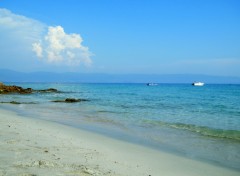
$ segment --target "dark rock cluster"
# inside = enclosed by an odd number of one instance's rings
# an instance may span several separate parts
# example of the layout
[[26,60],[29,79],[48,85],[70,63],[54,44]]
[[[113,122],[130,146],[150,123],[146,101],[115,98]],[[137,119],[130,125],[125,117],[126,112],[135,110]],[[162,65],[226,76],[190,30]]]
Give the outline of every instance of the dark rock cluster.
[[[27,88],[25,89],[19,86],[11,85],[12,86],[6,85],[4,85],[4,84],[0,82],[0,94],[12,94],[10,93],[23,94],[40,93],[59,93],[61,92],[56,89],[52,88],[40,90],[35,90],[31,88]],[[62,103],[74,103],[79,102],[88,101],[90,100],[85,99],[67,98],[63,100],[55,100],[51,102]],[[1,103],[19,104],[36,104],[33,102],[21,102],[11,101],[9,102],[0,102]]]
[[50,88],[49,89],[39,90],[35,90],[31,88],[27,88],[25,89],[19,86],[11,85],[12,86],[5,85],[2,83],[0,83],[0,94],[8,94],[13,93],[24,94],[28,94],[36,92],[44,93],[55,92],[60,92],[56,89]]
[[72,98],[68,98],[64,100],[55,100],[51,102],[55,102],[66,103],[72,103],[84,101],[90,101],[86,99],[78,99]]
[[0,83],[0,94],[7,94],[12,93],[27,94],[32,93],[33,90],[30,88],[25,89],[21,87],[13,85],[14,86],[9,86],[5,85],[2,83]]
[[59,90],[53,88],[49,88],[49,89],[38,90],[34,90],[37,92],[44,93],[54,93],[54,92],[58,93],[61,91],[57,91]]
[[34,102],[21,102],[13,101],[9,101],[7,102],[0,102],[0,103],[5,104],[17,104],[15,105],[24,104],[37,104]]

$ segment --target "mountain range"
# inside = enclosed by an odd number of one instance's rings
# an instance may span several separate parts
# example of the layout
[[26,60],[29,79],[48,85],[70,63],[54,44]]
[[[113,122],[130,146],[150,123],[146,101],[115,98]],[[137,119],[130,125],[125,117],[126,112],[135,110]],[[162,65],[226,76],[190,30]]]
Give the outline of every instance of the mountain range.
[[151,82],[156,83],[191,83],[197,81],[201,81],[210,84],[240,84],[240,77],[226,76],[214,76],[210,75],[192,74],[116,74],[94,73],[80,73],[68,72],[64,73],[44,72],[33,72],[27,73],[4,69],[0,69],[0,82],[68,82],[91,83],[147,83]]

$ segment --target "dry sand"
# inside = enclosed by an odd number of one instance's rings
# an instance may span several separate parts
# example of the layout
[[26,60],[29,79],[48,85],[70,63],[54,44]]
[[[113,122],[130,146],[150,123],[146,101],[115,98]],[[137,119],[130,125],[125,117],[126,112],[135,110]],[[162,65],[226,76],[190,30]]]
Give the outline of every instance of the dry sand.
[[29,118],[19,116],[12,112],[4,110],[0,110],[0,176],[12,176],[16,175],[21,176],[95,176],[183,176],[239,176],[240,172],[224,168],[178,156],[168,153],[155,150],[145,147],[113,139],[97,134],[51,122]]

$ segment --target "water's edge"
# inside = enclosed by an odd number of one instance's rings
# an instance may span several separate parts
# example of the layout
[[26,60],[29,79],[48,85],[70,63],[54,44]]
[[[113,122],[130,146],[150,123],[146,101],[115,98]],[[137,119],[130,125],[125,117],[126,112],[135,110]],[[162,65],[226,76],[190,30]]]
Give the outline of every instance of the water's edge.
[[219,167],[223,167],[229,169],[237,171],[240,171],[240,169],[235,167],[228,166],[218,162],[210,160],[208,160],[205,158],[195,157],[184,152],[180,150],[176,150],[176,148],[166,145],[163,144],[159,145],[159,143],[153,143],[152,141],[148,141],[144,140],[143,139],[136,136],[131,136],[127,133],[123,133],[123,131],[118,131],[113,128],[110,130],[114,131],[110,131],[103,126],[91,123],[89,124],[85,124],[79,125],[65,122],[61,122],[54,120],[48,119],[41,117],[34,117],[33,114],[24,112],[19,109],[14,105],[3,105],[5,106],[0,105],[0,109],[10,111],[16,113],[20,117],[27,118],[38,119],[51,122],[56,123],[70,127],[91,132],[115,139],[134,144],[139,145],[163,152],[165,152],[176,155],[181,157],[185,157],[191,159],[209,164]]

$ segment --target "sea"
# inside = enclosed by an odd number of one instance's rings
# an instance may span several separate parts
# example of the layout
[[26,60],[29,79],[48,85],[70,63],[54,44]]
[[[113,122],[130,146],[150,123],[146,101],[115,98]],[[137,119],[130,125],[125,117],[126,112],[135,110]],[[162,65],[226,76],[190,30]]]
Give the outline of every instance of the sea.
[[[48,93],[18,94],[0,95],[0,102],[7,102],[14,101],[21,102],[21,104],[13,104],[1,103],[0,107],[14,111],[21,115],[47,120],[90,131],[121,140],[172,153],[190,158],[207,162],[224,167],[235,169],[240,171],[240,85],[216,84],[206,84],[201,87],[192,86],[191,84],[159,84],[155,86],[148,86],[145,84],[122,84],[118,83],[114,84],[110,83],[103,84],[71,83],[8,83],[27,88],[40,89],[55,88],[61,91],[56,93]],[[52,102],[56,100],[64,100],[67,98],[84,99],[88,101],[82,101],[75,103],[68,103]]]

